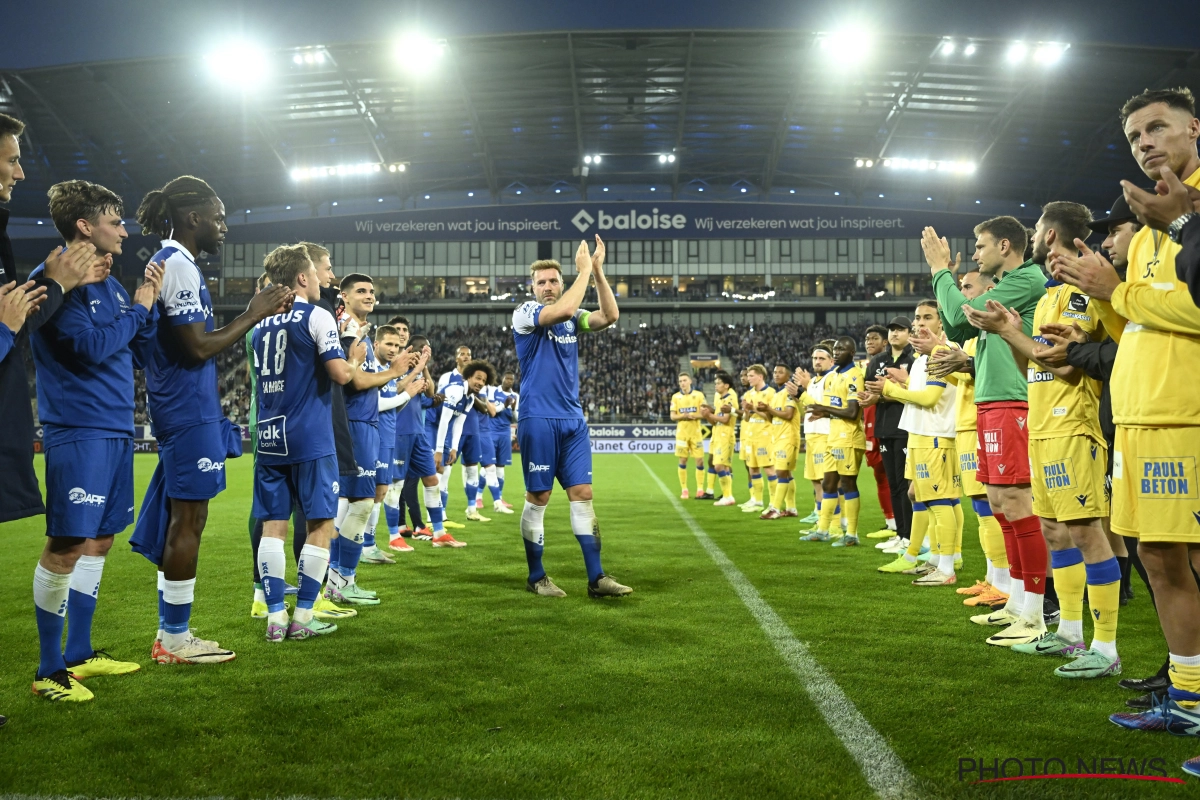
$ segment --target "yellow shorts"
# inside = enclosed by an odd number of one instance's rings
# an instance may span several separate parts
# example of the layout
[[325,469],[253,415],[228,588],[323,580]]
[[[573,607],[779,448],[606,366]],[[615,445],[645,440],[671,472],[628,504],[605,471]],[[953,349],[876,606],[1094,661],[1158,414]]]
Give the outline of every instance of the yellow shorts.
[[958,432],[956,436],[955,447],[958,458],[958,466],[962,490],[963,494],[972,497],[986,496],[986,489],[977,479],[977,431],[972,430]]
[[1109,516],[1108,493],[1106,489],[1107,448],[1105,444],[1083,435],[1046,439],[1029,439],[1029,450],[1033,495],[1033,510],[1035,515],[1063,522]]
[[799,440],[790,436],[775,440],[773,446],[773,465],[776,470],[794,471],[798,462]]
[[714,429],[714,433],[710,441],[710,452],[714,465],[732,466],[732,462],[734,450],[734,437],[732,431],[723,434]]
[[758,468],[773,467],[774,462],[773,449],[773,438],[770,426],[765,425],[751,427],[751,435],[746,438],[746,462],[748,467]]
[[923,503],[935,500],[959,500],[961,490],[958,459],[953,440],[948,437],[909,436],[906,472],[912,473],[915,500]]
[[682,439],[676,438],[675,443],[675,455],[679,458],[683,459],[688,458],[703,458],[704,454],[703,445],[703,436],[690,439]]
[[826,449],[825,462],[825,468],[827,472],[836,472],[840,475],[851,476],[858,476],[865,449],[853,447],[848,447],[842,444],[828,444]]
[[1197,470],[1197,461],[1200,456],[1200,427],[1132,428],[1118,425],[1115,440],[1112,489],[1112,529],[1122,535],[1138,537],[1143,541],[1200,544],[1200,474]]
[[827,438],[825,434],[811,434],[804,439],[806,447],[804,477],[811,481],[818,481],[823,480],[825,469],[825,461]]

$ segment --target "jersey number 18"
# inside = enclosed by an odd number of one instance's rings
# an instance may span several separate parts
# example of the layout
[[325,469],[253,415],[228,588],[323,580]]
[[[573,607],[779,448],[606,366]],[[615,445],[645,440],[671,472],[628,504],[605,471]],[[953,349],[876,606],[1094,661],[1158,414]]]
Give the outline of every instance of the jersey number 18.
[[284,370],[288,338],[286,330],[280,330],[275,334],[274,374],[271,370],[271,337],[270,333],[265,334],[262,341],[262,355],[260,360],[257,352],[255,353],[256,361],[256,367],[260,369],[260,377],[268,377],[273,374],[281,375]]

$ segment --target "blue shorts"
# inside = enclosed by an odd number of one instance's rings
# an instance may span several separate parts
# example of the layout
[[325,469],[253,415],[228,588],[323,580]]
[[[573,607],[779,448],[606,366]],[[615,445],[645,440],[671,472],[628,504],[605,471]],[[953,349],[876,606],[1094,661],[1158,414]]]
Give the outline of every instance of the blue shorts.
[[499,466],[508,466],[512,464],[512,444],[511,429],[507,425],[503,432],[497,432],[493,434],[493,443],[496,459],[495,464]]
[[423,434],[408,434],[397,436],[397,446],[393,453],[393,460],[392,479],[396,481],[408,479],[409,475],[417,479],[429,477],[436,475],[436,471],[432,453],[428,440]]
[[355,460],[358,466],[357,475],[343,475],[339,477],[340,497],[355,499],[374,497],[376,482],[376,465],[380,446],[377,426],[368,422],[350,421],[349,424]]
[[478,463],[487,466],[494,465],[496,461],[495,443],[493,435],[490,430],[482,430],[479,437],[480,443],[480,457]]
[[518,420],[517,437],[522,456],[522,468],[527,491],[536,493],[552,490],[555,478],[564,489],[572,486],[592,483],[592,464],[588,425],[582,418],[570,419],[529,418]]
[[255,463],[252,512],[255,519],[280,521],[291,518],[294,504],[299,506],[307,520],[334,519],[337,513],[339,480],[337,459],[335,454],[314,460],[291,464],[266,465],[259,461]]
[[46,512],[47,536],[93,538],[118,534],[134,522],[133,461],[133,441],[127,437],[66,442],[52,446],[45,451]]
[[482,449],[480,437],[477,433],[464,433],[460,441],[458,451],[458,463],[466,465],[472,465],[479,464],[482,456]]
[[378,458],[375,466],[376,470],[375,481],[376,485],[390,486],[392,479],[393,448],[389,443],[389,446],[381,446]]
[[171,498],[188,501],[211,500],[226,488],[225,464],[227,448],[222,420],[178,430],[159,438],[159,457],[164,469],[166,495]]

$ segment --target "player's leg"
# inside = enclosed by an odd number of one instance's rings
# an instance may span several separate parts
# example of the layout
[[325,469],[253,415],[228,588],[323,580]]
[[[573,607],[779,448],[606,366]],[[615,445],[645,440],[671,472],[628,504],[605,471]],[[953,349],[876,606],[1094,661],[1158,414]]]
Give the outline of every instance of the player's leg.
[[719,475],[715,466],[712,451],[716,444],[716,438],[714,435],[710,440],[710,451],[707,458],[707,467],[705,479],[705,489],[702,495],[703,499],[715,499],[715,490],[719,481]]
[[511,511],[513,506],[504,500],[503,495],[505,480],[505,468],[512,465],[512,434],[510,429],[506,429],[496,434],[497,476],[499,496],[498,500],[499,504]]
[[477,510],[477,502],[480,490],[479,485],[480,465],[477,459],[474,463],[463,462],[463,482],[467,500],[465,517],[468,521],[487,522],[491,519],[483,516]]
[[39,645],[39,663],[33,684],[34,693],[51,700],[81,702],[93,699],[93,693],[68,674],[62,650],[62,641],[72,576],[78,560],[83,554],[86,540],[82,537],[48,536],[34,573],[33,594]]
[[571,528],[581,548],[588,577],[588,593],[590,597],[618,597],[632,593],[632,589],[619,583],[604,572],[601,561],[601,542],[600,529],[593,507],[591,446],[587,424],[584,420],[555,420],[559,428],[558,459],[554,469],[555,476],[566,492],[570,505]]
[[[833,523],[834,514],[838,506],[838,496],[839,476],[836,471],[824,473],[821,489],[822,495],[819,520],[814,530],[801,539],[807,541],[829,542],[831,538],[829,531]],[[832,466],[836,469],[834,462],[827,451],[825,455],[824,465],[827,470]]]
[[329,557],[328,545],[333,532],[333,516],[336,512],[338,498],[332,487],[336,480],[337,462],[335,457],[329,457],[292,465],[291,472],[293,483],[298,492],[297,502],[302,506],[306,519],[305,540],[298,563],[298,585],[296,610],[286,632],[286,638],[296,640],[332,633],[337,630],[337,625],[327,620],[350,616],[345,609],[335,609],[342,614],[330,614],[327,607],[322,614],[321,582],[327,573]]
[[[897,531],[894,512],[891,499],[891,491],[887,479],[887,474],[883,464],[883,460],[877,449],[870,452],[869,462],[875,479],[877,492],[877,500],[884,515],[885,521],[885,529],[893,534]],[[885,535],[877,538],[887,538]]]
[[542,563],[544,548],[544,515],[552,494],[554,479],[554,467],[559,461],[560,443],[558,421],[539,418],[518,420],[517,434],[526,491],[526,498],[521,517],[521,533],[528,569],[526,588],[528,592],[547,597],[563,597],[567,594],[554,584],[546,573]]
[[[391,475],[393,482],[384,500],[385,513],[388,521],[390,550],[401,552],[409,552],[413,549],[405,540],[405,534],[411,534],[411,530],[404,524],[405,512],[405,502],[404,497],[408,479],[408,464],[417,434],[398,435],[393,453]],[[413,528],[421,527],[420,517],[413,519]]]
[[838,463],[838,472],[839,478],[838,489],[842,499],[846,524],[843,534],[832,543],[836,547],[858,546],[858,526],[861,508],[861,503],[857,480],[864,451],[856,448],[848,448],[843,451],[843,456]]
[[690,443],[690,449],[691,453],[694,458],[696,485],[696,499],[703,499],[705,496],[705,477],[706,473],[704,461],[703,439],[698,439]]
[[681,489],[680,499],[688,499],[689,495],[688,488],[688,464],[687,460],[689,447],[687,441],[683,439],[677,438],[675,442],[675,453],[678,460],[677,474]]

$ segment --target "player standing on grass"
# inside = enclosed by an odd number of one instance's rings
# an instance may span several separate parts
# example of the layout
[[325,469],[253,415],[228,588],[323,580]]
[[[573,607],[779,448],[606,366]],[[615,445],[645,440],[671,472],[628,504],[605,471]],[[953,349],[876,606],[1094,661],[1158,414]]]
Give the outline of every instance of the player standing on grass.
[[732,377],[724,370],[716,372],[714,380],[715,388],[712,406],[702,405],[701,411],[703,418],[713,426],[710,444],[710,455],[713,467],[716,471],[722,497],[714,502],[714,506],[729,506],[736,505],[732,488],[732,468],[735,428],[737,418],[738,398],[732,387]]
[[[770,419],[766,412],[758,410],[760,405],[769,406],[775,391],[767,382],[766,367],[760,364],[754,364],[746,368],[746,378],[750,387],[742,396],[742,442],[750,475],[751,497],[739,507],[746,513],[760,513],[764,507],[764,471],[769,479],[774,477],[773,444]],[[769,492],[766,501],[770,502]]]
[[767,509],[760,515],[760,519],[771,520],[787,517],[799,517],[795,505],[795,487],[792,474],[795,468],[800,444],[801,413],[795,400],[785,388],[791,383],[792,370],[784,365],[775,365],[774,377],[778,387],[769,404],[759,404],[759,409],[770,415],[772,434],[772,453],[775,482]]
[[679,461],[679,477],[681,488],[681,499],[688,499],[687,477],[688,457],[695,458],[696,474],[697,495],[704,495],[703,434],[701,424],[702,416],[699,409],[704,403],[704,395],[699,391],[693,389],[691,376],[686,373],[679,373],[678,378],[679,391],[670,398],[670,419],[676,422],[675,454]]
[[833,539],[831,546],[846,547],[858,545],[857,529],[860,507],[857,477],[865,448],[865,437],[857,394],[863,387],[863,370],[854,363],[856,344],[849,336],[837,338],[834,348],[834,367],[824,380],[825,403],[809,405],[806,410],[811,416],[831,418],[825,456],[823,487],[823,503],[816,531],[803,538],[808,541],[828,541],[840,490],[845,505],[846,528],[842,535]]
[[[595,253],[589,257],[587,241],[582,241],[576,253],[577,276],[570,289],[564,292],[561,267],[556,260],[539,260],[530,265],[536,301],[525,302],[513,314],[513,332],[522,377],[523,409],[518,424],[518,439],[526,488],[526,501],[520,522],[529,570],[527,590],[541,596],[562,597],[566,594],[551,581],[542,566],[544,540],[543,519],[556,478],[568,495],[572,529],[582,549],[588,577],[588,592],[590,597],[618,597],[633,591],[602,571],[600,533],[593,506],[591,450],[588,429],[579,400],[578,334],[602,330],[616,323],[619,316],[616,300],[602,270],[605,256],[604,242],[597,235]],[[582,310],[580,305],[593,277],[600,307],[595,313]]]
[[[459,455],[462,461],[463,483],[467,504],[465,516],[468,521],[489,522],[490,518],[480,515],[476,507],[479,489],[479,464],[483,457],[483,447],[480,436],[481,427],[480,418],[485,415],[489,420],[492,415],[485,398],[477,394],[472,394],[472,402],[464,413],[462,438],[459,444]],[[461,370],[472,360],[472,352],[469,346],[461,345],[455,351],[456,368],[442,375],[438,381],[438,393],[444,395],[447,387],[453,384],[462,385],[466,382]],[[443,505],[447,505],[453,464],[442,460],[440,476]],[[446,441],[435,442],[434,453],[445,450]],[[459,523],[447,522],[445,527],[464,527]],[[488,427],[485,421],[483,425],[484,431]]]
[[[157,318],[155,307],[163,275],[162,268],[151,263],[132,303],[118,280],[110,275],[103,282],[77,288],[65,296],[61,308],[31,336],[37,373],[38,410],[44,429],[47,539],[33,579],[40,657],[33,693],[50,700],[87,701],[94,696],[78,679],[138,671],[137,663],[121,662],[92,647],[91,630],[104,563],[115,536],[133,523],[133,454],[134,368],[142,368],[154,335]],[[122,220],[122,198],[102,186],[78,180],[56,184],[48,191],[53,222],[67,244],[90,243],[109,266],[127,236]],[[43,278],[45,265],[38,265],[29,278]],[[65,614],[68,623],[65,653],[61,646]]]
[[[977,624],[1012,626],[988,640],[1003,646],[1036,640],[1047,629],[1043,615],[1048,557],[1039,519],[1033,513],[1028,441],[1028,395],[1026,378],[1007,344],[999,336],[986,334],[972,325],[963,310],[964,304],[979,312],[992,300],[1019,312],[1024,333],[1031,334],[1035,307],[1045,292],[1045,276],[1033,260],[1023,260],[1028,237],[1024,224],[1012,217],[1003,216],[987,220],[975,227],[976,245],[972,258],[983,273],[996,277],[997,284],[987,295],[968,300],[957,287],[954,274],[962,258],[953,259],[948,243],[931,228],[923,230],[922,246],[932,277],[946,336],[959,344],[978,336],[977,353],[974,359],[979,446],[977,479],[987,488],[989,502],[1004,535],[1012,582],[1009,600],[1002,610],[971,618]],[[955,372],[969,364],[966,355],[956,350],[945,364]]]
[[515,374],[507,371],[502,377],[500,386],[491,387],[486,398],[496,411],[481,432],[481,437],[490,437],[493,460],[491,465],[485,467],[485,480],[493,499],[493,510],[498,513],[513,514],[511,505],[505,502],[502,495],[505,477],[504,468],[511,465],[512,445],[512,425],[518,416],[519,395],[514,390]]
[[[290,308],[293,293],[287,287],[272,285],[255,295],[245,312],[221,329],[216,329],[208,285],[195,260],[203,253],[215,254],[223,243],[226,230],[224,205],[206,181],[184,175],[145,195],[136,215],[144,233],[160,237],[162,246],[150,261],[165,264],[165,273],[158,303],[159,319],[155,343],[146,370],[147,393],[153,433],[159,444],[159,476],[169,510],[165,531],[149,529],[136,546],[160,565],[159,579],[161,631],[153,646],[152,657],[161,664],[221,663],[236,656],[216,643],[193,636],[189,627],[201,537],[207,520],[209,501],[224,489],[228,423],[224,417],[219,399],[216,356],[238,341],[259,321]],[[151,505],[164,501],[148,492],[143,502],[141,517],[153,518]]]
[[[891,495],[876,432],[877,403],[863,406],[863,420],[866,445],[865,460],[873,470],[877,491],[877,499],[885,519],[885,528],[877,532],[866,534],[866,538],[891,540],[896,535],[896,525],[891,500]],[[869,360],[883,353],[888,346],[888,331],[883,325],[873,325],[868,327],[864,335],[864,346]],[[864,376],[870,378],[864,368]]]
[[[290,288],[296,295],[290,312],[271,316],[256,325],[251,336],[258,408],[253,515],[264,523],[256,557],[268,610],[266,636],[267,642],[309,638],[337,631],[337,625],[314,618],[314,609],[330,559],[329,545],[338,504],[337,460],[332,427],[332,383],[348,384],[358,365],[345,361],[335,320],[327,311],[313,304],[321,298],[318,272],[302,245],[278,247],[267,255],[263,265],[273,285]],[[299,505],[306,520],[307,537],[298,562],[298,590],[295,614],[290,621],[285,606],[286,536],[294,505]]]
[[[830,422],[829,418],[805,412],[802,422],[802,430],[805,441],[805,454],[804,477],[812,483],[815,503],[813,511],[799,522],[816,526],[819,521],[822,504],[824,469],[824,462]],[[787,390],[789,394],[795,393],[798,408],[806,409],[809,405],[820,405],[824,403],[824,381],[833,366],[832,351],[821,344],[812,346],[811,355],[812,372],[806,382],[794,380]]]
[[[457,379],[450,382],[445,386],[436,439],[442,446],[433,453],[435,466],[452,466],[458,455],[458,449],[463,443],[465,424],[470,415],[477,413],[474,409],[476,399],[490,383],[494,382],[494,369],[487,362],[480,360],[471,360],[454,372]],[[435,547],[463,547],[466,543],[457,540],[447,533],[433,538],[431,543]],[[465,473],[472,480],[466,484],[468,491],[468,520],[475,509],[475,495],[470,492],[475,476]]]

